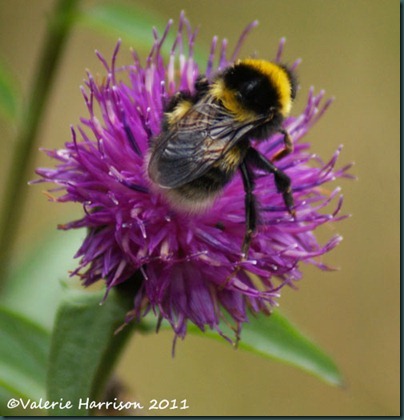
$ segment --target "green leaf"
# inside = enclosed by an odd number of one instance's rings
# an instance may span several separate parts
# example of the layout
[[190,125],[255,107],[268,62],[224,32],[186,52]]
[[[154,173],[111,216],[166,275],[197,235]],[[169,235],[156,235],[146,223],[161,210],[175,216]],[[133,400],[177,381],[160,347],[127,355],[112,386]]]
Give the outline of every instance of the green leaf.
[[12,71],[6,65],[4,61],[0,60],[0,115],[5,119],[12,122],[15,122],[21,105],[21,93],[17,82],[14,76]]
[[[121,38],[125,41],[130,43],[136,51],[140,51],[149,52],[154,42],[152,30],[153,27],[157,28],[160,38],[163,34],[167,24],[167,20],[154,11],[153,12],[138,5],[124,6],[117,3],[109,3],[103,4],[97,1],[92,7],[82,10],[77,16],[78,22],[84,26],[116,38]],[[162,53],[168,55],[175,39],[177,31],[176,25],[174,24],[167,36],[167,38],[162,47]],[[201,66],[206,65],[208,50],[205,45],[198,45],[195,51],[195,61]],[[178,22],[179,17],[179,13],[172,18]]]
[[[85,26],[111,36],[124,39],[126,41],[133,43],[135,48],[139,49],[143,48],[149,51],[153,43],[152,30],[153,27],[157,27],[161,36],[167,23],[163,18],[156,13],[151,13],[146,9],[140,7],[130,6],[126,6],[116,3],[104,3],[96,2],[92,7],[82,10],[78,17],[78,22]],[[174,32],[170,35],[172,43],[174,39]]]
[[14,313],[8,309],[0,307],[0,400],[5,401],[12,397],[15,398],[31,399],[36,401],[45,396],[46,367],[48,355],[50,338],[48,333],[39,326],[31,321],[18,314]]
[[[104,296],[103,292],[98,293],[69,292],[67,299],[62,302],[57,315],[54,333],[52,337],[47,382],[47,400],[52,401],[57,401],[61,398],[71,401],[74,406],[69,411],[69,416],[84,416],[89,414],[85,407],[79,407],[80,399],[84,400],[88,397],[90,401],[100,397],[112,368],[133,328],[129,325],[118,334],[113,334],[123,323],[126,313],[131,307],[131,301],[125,301],[115,290],[111,290],[104,304],[100,305]],[[66,415],[63,410],[56,408],[50,411],[49,415]]]
[[[40,242],[35,244],[35,249],[25,260],[16,265],[3,289],[0,299],[0,304],[24,315],[37,322],[49,331],[52,328],[56,311],[63,294],[62,280],[66,279],[69,271],[77,266],[77,261],[73,261],[73,256],[79,248],[85,232],[73,230],[68,232],[54,231],[51,236],[47,236]],[[73,284],[73,279],[67,281]]]
[[243,349],[292,365],[314,375],[332,385],[336,385],[341,386],[343,381],[341,374],[332,359],[315,344],[306,337],[282,315],[276,311],[269,318],[264,315],[260,315],[249,323],[244,325],[242,333],[242,340],[239,345]]
[[[275,312],[269,317],[262,314],[251,318],[250,322],[244,324],[241,335],[241,340],[238,345],[238,348],[278,361],[288,364],[303,370],[315,376],[329,384],[334,385],[342,386],[343,379],[336,365],[330,357],[316,345],[301,333],[283,316],[279,312]],[[188,325],[188,332],[195,335],[206,336],[226,343],[220,335],[215,331],[209,330],[203,332],[194,325]],[[142,323],[144,328],[150,331],[155,329],[156,321],[148,316]],[[231,336],[231,332],[226,324],[221,324],[220,329]],[[171,326],[167,322],[163,322],[160,329],[171,329]]]
[[0,114],[6,119],[13,121],[15,121],[18,115],[20,109],[21,101],[21,92],[19,91],[18,84],[14,78],[13,74],[7,67],[4,62],[0,61]]

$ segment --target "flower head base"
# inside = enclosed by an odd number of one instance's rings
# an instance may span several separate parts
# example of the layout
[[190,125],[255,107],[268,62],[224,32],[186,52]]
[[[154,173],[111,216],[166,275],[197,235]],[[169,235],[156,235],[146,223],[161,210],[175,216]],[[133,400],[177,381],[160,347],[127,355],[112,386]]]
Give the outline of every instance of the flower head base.
[[[65,149],[45,151],[49,156],[59,161],[55,169],[40,168],[36,171],[41,177],[40,182],[53,182],[64,194],[54,199],[59,202],[82,202],[84,215],[81,219],[62,225],[62,229],[88,228],[87,236],[76,255],[81,260],[76,271],[86,286],[105,278],[107,290],[124,282],[135,282],[134,308],[127,320],[139,319],[151,310],[170,322],[177,336],[185,337],[188,320],[204,331],[207,327],[221,331],[218,323],[229,315],[234,321],[237,338],[243,323],[248,320],[248,313],[267,312],[276,302],[281,288],[301,278],[299,263],[303,262],[327,269],[317,258],[335,247],[342,239],[337,235],[324,245],[319,245],[313,233],[318,226],[343,218],[338,215],[343,200],[338,188],[328,193],[321,185],[340,177],[347,177],[348,165],[340,169],[335,169],[340,147],[326,164],[310,152],[310,145],[301,140],[329,106],[330,100],[323,103],[324,91],[316,95],[310,89],[306,107],[300,116],[287,118],[284,124],[294,142],[294,152],[279,161],[278,167],[287,173],[292,180],[296,217],[292,217],[286,210],[281,195],[277,192],[272,175],[257,173],[255,194],[259,203],[260,219],[259,228],[252,240],[247,260],[242,258],[241,250],[245,229],[244,188],[241,178],[236,176],[209,210],[196,215],[173,209],[162,196],[151,188],[144,165],[150,139],[160,133],[164,103],[178,91],[193,91],[195,81],[200,72],[193,56],[196,33],[192,31],[185,17],[181,14],[177,36],[166,64],[161,51],[171,25],[170,21],[161,39],[155,31],[155,41],[144,67],[134,52],[132,65],[117,68],[116,64],[119,42],[113,54],[111,65],[97,52],[108,73],[103,83],[97,83],[90,73],[82,91],[89,114],[76,129],[72,128],[72,141],[66,143]],[[228,59],[226,41],[221,43],[217,67],[213,62],[219,41],[214,37],[204,74],[209,78],[236,60],[243,39],[254,26],[255,22],[245,29],[233,54]],[[282,147],[282,135],[275,134],[266,141],[257,142],[254,147],[269,158]],[[284,44],[282,39],[275,60],[279,62]],[[327,215],[326,210],[331,201],[336,201],[335,208]]]

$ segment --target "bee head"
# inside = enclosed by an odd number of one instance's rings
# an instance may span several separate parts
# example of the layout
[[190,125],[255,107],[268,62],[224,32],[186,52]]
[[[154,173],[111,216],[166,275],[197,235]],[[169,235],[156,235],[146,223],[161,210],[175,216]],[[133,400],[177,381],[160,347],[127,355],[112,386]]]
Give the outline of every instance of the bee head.
[[213,94],[223,102],[224,106],[235,114],[237,119],[242,120],[251,119],[271,114],[276,114],[283,118],[288,116],[294,99],[296,95],[297,82],[294,74],[285,66],[263,60],[253,59],[247,59],[239,61],[234,65],[224,71],[216,83]]

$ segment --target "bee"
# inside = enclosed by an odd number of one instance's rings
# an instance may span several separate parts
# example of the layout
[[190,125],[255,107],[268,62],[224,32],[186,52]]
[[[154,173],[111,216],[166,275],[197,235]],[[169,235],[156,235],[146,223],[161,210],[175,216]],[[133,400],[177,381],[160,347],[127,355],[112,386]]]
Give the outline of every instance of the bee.
[[[193,93],[182,91],[173,96],[166,106],[161,133],[151,140],[148,162],[148,174],[154,186],[166,196],[169,202],[177,209],[195,213],[208,208],[237,172],[240,171],[245,192],[245,210],[246,230],[242,246],[242,255],[247,256],[252,236],[257,228],[258,211],[254,191],[254,168],[273,174],[277,191],[282,194],[286,209],[291,215],[295,215],[290,178],[272,163],[292,152],[293,144],[288,133],[282,126],[283,121],[289,114],[296,95],[297,80],[293,71],[284,65],[263,60],[250,58],[239,61],[223,70],[209,81],[206,77],[201,76],[196,80]],[[283,134],[284,147],[269,160],[252,146],[251,140],[264,140],[276,133]]]

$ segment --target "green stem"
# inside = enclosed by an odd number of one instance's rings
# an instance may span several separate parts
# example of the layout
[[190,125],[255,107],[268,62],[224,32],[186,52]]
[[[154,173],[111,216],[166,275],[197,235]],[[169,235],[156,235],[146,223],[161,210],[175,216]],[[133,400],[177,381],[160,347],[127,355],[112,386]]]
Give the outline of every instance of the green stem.
[[18,135],[5,192],[2,211],[0,217],[0,281],[5,279],[9,270],[17,233],[27,195],[27,181],[32,178],[31,158],[35,145],[35,141],[38,130],[61,56],[73,22],[73,16],[78,0],[59,0],[54,13],[50,18],[45,39],[36,74],[34,78],[29,98],[23,111]]

